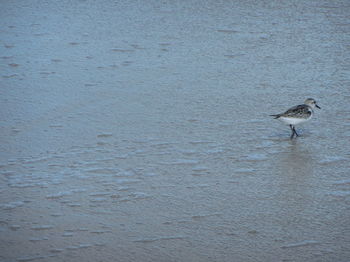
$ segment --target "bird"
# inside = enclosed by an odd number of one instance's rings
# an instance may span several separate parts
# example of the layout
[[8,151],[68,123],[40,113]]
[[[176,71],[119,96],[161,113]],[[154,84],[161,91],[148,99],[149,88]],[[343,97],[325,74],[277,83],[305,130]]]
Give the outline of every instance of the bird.
[[287,124],[288,124],[292,132],[291,137],[289,138],[293,139],[295,135],[297,137],[300,135],[296,132],[295,127],[295,125],[303,123],[309,121],[312,117],[314,113],[314,109],[315,107],[319,109],[322,109],[317,104],[316,100],[312,98],[307,98],[304,102],[304,104],[299,105],[292,107],[283,113],[279,114],[269,115],[274,117],[274,119],[278,119]]

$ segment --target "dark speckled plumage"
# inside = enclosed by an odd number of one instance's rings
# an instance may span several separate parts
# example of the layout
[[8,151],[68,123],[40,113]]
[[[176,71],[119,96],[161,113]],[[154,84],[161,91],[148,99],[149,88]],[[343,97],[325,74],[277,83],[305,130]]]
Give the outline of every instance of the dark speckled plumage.
[[280,117],[284,117],[303,118],[308,118],[312,115],[312,111],[311,107],[305,104],[301,104],[303,105],[298,105],[293,107],[289,109],[285,112],[281,114],[274,115],[276,119]]

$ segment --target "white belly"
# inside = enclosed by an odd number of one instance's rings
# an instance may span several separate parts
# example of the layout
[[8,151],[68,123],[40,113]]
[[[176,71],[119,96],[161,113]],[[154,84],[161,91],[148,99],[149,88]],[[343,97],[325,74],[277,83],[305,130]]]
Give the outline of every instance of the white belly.
[[285,123],[291,125],[297,125],[305,122],[311,119],[311,115],[309,118],[295,118],[281,117],[278,119]]

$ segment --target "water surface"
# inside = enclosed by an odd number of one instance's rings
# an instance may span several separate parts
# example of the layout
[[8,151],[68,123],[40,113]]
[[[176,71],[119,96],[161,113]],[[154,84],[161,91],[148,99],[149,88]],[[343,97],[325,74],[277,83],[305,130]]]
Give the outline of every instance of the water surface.
[[[1,87],[0,200],[0,261],[330,261],[349,262],[350,228],[349,220],[350,182],[349,171],[350,147],[349,66],[350,6],[348,1],[126,1],[2,1],[0,11],[0,83]],[[298,128],[301,137],[291,141],[289,128],[268,116],[303,102],[306,97],[314,97],[321,107],[310,122]]]

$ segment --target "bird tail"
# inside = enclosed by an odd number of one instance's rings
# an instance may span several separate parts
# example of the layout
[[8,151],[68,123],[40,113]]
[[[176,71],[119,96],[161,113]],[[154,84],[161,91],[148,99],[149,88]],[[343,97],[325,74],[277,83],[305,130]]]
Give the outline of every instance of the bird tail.
[[273,119],[277,119],[282,115],[279,114],[275,114],[273,115],[269,115],[273,117],[275,118]]

